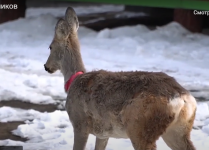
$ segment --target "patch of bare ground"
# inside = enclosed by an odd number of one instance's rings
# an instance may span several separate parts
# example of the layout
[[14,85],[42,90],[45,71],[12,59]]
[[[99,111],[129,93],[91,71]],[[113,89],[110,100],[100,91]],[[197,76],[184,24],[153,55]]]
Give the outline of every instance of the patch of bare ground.
[[57,110],[57,105],[53,104],[35,104],[27,102],[25,102],[17,100],[11,100],[7,101],[0,101],[0,107],[6,106],[15,108],[28,109],[26,110],[31,109],[32,109],[36,110],[40,112],[52,112],[56,110]]
[[20,125],[25,123],[21,121],[16,121],[14,122],[10,122],[4,123],[0,122],[0,140],[4,140],[8,139],[17,141],[21,141],[24,142],[28,140],[25,138],[20,137],[15,135],[13,135],[11,131],[15,130]]

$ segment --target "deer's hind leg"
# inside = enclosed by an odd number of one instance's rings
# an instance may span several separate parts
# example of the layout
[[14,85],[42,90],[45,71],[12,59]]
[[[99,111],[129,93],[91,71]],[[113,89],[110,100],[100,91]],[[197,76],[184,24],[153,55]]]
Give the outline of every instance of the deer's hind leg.
[[135,150],[155,150],[157,149],[156,144],[156,142],[159,138],[165,131],[166,129],[174,119],[174,113],[173,113],[167,109],[167,105],[165,100],[161,99],[157,101],[152,96],[150,100],[145,99],[143,100],[135,100],[135,103],[134,101],[126,107],[124,114],[125,114],[126,122],[125,121],[126,126],[127,134],[129,137]]
[[165,132],[162,136],[163,139],[169,147],[173,150],[195,150],[195,148],[193,144],[190,139],[190,133],[192,129],[193,123],[191,123],[192,121],[192,119],[190,120],[191,122],[189,123],[177,123],[167,129],[166,134]]
[[169,147],[173,150],[194,150],[196,149],[190,139],[190,135],[193,125],[195,117],[196,109],[194,106],[193,109],[186,109],[188,108],[187,106],[192,104],[189,104],[185,103],[185,105],[182,109],[176,122],[169,126],[166,131],[162,136],[163,139]]

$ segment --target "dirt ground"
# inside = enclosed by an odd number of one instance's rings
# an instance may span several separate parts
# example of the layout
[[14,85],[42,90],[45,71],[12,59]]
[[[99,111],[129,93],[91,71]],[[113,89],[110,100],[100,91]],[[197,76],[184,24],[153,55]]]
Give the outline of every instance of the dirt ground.
[[17,100],[11,100],[9,101],[0,101],[0,107],[7,106],[15,108],[28,109],[32,109],[36,110],[40,112],[52,112],[56,110],[57,108],[57,106],[52,104],[45,104],[47,105],[43,104],[44,105],[37,104],[33,104],[28,102],[24,102]]
[[0,140],[4,140],[9,139],[17,141],[21,141],[24,142],[28,140],[26,138],[22,138],[18,136],[13,135],[11,131],[15,130],[20,125],[25,123],[20,121],[19,121],[17,122],[12,122],[4,123],[0,122]]

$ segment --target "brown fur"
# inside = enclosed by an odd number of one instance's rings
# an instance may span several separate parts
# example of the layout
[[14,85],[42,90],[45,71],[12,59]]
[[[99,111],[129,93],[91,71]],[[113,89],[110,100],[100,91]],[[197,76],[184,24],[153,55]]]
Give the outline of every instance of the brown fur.
[[187,90],[177,83],[175,79],[161,72],[145,72],[141,71],[129,72],[111,72],[103,70],[86,72],[81,58],[80,49],[77,35],[78,21],[75,11],[70,7],[66,10],[65,19],[59,20],[55,28],[55,35],[51,45],[50,44],[51,53],[44,67],[50,74],[60,69],[63,74],[65,82],[77,71],[82,71],[85,73],[78,76],[72,83],[67,93],[66,109],[74,129],[74,145],[73,150],[84,150],[89,134],[92,134],[96,136],[95,150],[105,150],[109,137],[118,138],[130,138],[135,150],[156,150],[156,140],[161,136],[170,148],[174,150],[195,150],[195,149],[190,139],[190,135],[195,117],[196,105],[195,99],[191,96]]

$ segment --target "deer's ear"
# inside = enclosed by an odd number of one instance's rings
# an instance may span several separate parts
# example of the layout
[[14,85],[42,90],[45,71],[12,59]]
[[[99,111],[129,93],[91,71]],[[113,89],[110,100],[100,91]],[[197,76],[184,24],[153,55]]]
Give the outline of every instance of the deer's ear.
[[67,22],[69,26],[73,31],[77,31],[79,27],[79,23],[78,18],[75,11],[72,7],[68,7],[65,13],[65,19]]
[[69,33],[69,28],[67,22],[63,19],[59,19],[55,27],[55,36],[59,39],[66,39],[68,37]]

